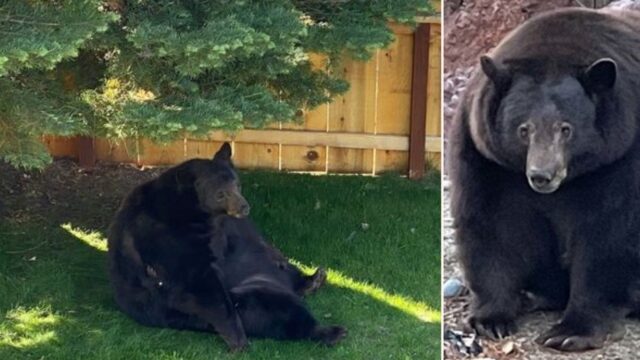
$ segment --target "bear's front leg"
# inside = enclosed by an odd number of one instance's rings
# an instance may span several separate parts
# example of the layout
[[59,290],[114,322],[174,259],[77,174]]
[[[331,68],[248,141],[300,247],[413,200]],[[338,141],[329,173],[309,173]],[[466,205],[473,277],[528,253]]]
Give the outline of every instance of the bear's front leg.
[[497,340],[517,332],[516,319],[524,310],[524,297],[523,293],[526,284],[536,271],[545,271],[545,262],[552,251],[550,245],[553,241],[554,236],[547,221],[510,194],[496,199],[493,209],[474,212],[475,216],[458,218],[456,233],[460,258],[468,285],[473,294],[472,311],[467,324],[481,335]]
[[[569,302],[561,320],[536,340],[541,345],[563,351],[581,351],[603,347],[605,340],[620,340],[624,334],[624,330],[621,326],[623,318],[630,312],[630,288],[640,269],[640,262],[631,244],[635,241],[621,233],[627,228],[624,223],[614,224],[603,224],[599,223],[582,227],[575,239],[570,259],[571,291]],[[619,219],[625,219],[622,214]]]
[[489,229],[481,229],[470,223],[460,222],[456,232],[459,248],[459,255],[465,275],[466,281],[473,295],[471,314],[467,320],[467,324],[480,335],[495,339],[506,337],[516,332],[517,328],[515,321],[521,307],[519,292],[521,288],[522,276],[523,271],[513,262],[514,255],[508,253],[507,248],[496,238],[497,234]]
[[224,275],[218,267],[212,264],[209,268],[193,271],[187,282],[180,288],[170,290],[168,302],[171,307],[183,313],[193,316],[198,323],[204,322],[214,329],[222,338],[232,351],[241,351],[249,344],[242,322],[225,284]]

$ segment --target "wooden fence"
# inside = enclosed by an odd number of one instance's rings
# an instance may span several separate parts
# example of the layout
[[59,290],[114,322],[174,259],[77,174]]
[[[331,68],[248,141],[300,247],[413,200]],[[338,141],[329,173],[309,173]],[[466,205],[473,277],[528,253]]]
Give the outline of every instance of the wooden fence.
[[141,165],[156,165],[175,164],[190,158],[210,157],[224,140],[232,141],[235,164],[241,168],[263,168],[293,171],[310,171],[314,172],[376,174],[387,171],[407,172],[413,178],[420,178],[426,168],[439,168],[441,147],[441,31],[439,18],[424,18],[416,29],[400,26],[392,26],[397,39],[387,48],[377,51],[369,62],[347,61],[343,67],[344,75],[351,85],[349,92],[330,103],[306,113],[303,124],[280,124],[264,130],[244,130],[232,136],[221,133],[213,133],[208,141],[185,139],[163,146],[157,145],[143,139],[115,143],[102,139],[45,137],[44,141],[54,156],[79,158],[82,163],[91,165],[94,161],[129,162]]

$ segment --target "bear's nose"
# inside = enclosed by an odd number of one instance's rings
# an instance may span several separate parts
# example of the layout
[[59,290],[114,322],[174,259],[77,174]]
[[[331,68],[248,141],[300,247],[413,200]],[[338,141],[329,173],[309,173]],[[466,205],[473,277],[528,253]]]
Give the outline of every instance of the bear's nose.
[[537,187],[539,188],[543,188],[549,185],[552,179],[553,179],[553,175],[551,172],[541,171],[537,171],[533,172],[533,171],[529,173],[529,178],[532,184]]
[[246,204],[242,204],[240,208],[240,214],[243,216],[248,216],[250,212],[250,205]]

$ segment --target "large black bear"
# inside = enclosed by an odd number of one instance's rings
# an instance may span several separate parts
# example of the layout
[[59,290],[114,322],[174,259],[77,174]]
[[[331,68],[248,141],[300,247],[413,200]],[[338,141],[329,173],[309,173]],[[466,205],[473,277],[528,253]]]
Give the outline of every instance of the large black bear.
[[564,9],[535,17],[508,35],[490,55],[481,58],[479,69],[471,80],[453,124],[448,151],[452,191],[452,208],[460,261],[473,296],[472,313],[467,323],[481,335],[498,338],[514,333],[517,316],[531,307],[564,310],[561,321],[537,339],[541,345],[565,351],[577,351],[601,347],[607,338],[614,339],[623,336],[618,326],[622,318],[640,309],[640,141],[637,136],[640,114],[640,13],[609,10]]
[[312,292],[322,285],[327,275],[321,268],[312,276],[305,276],[278,251],[264,240],[256,228],[246,217],[249,212],[249,205],[241,193],[239,180],[231,161],[231,148],[226,142],[211,160],[194,159],[169,169],[157,178],[135,188],[124,201],[111,227],[108,242],[111,281],[115,291],[116,302],[123,311],[143,325],[217,332],[234,351],[247,346],[247,336],[283,339],[310,339],[333,345],[346,335],[346,330],[339,326],[320,326],[304,305],[302,296]]

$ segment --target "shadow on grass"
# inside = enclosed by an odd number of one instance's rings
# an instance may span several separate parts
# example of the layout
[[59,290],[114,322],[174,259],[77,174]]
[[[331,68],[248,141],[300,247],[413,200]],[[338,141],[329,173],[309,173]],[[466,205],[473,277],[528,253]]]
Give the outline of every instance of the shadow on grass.
[[[106,260],[106,242],[100,232],[86,232],[69,225],[58,227],[44,225],[36,226],[0,226],[3,243],[0,247],[0,313],[3,317],[0,324],[0,359],[42,358],[53,359],[88,358],[158,358],[162,359],[195,358],[302,358],[329,357],[333,359],[366,358],[406,358],[439,359],[440,313],[421,302],[399,294],[391,294],[379,287],[352,279],[345,273],[329,270],[329,286],[308,300],[309,307],[321,322],[341,324],[349,329],[349,337],[335,348],[326,348],[310,342],[278,342],[267,340],[253,340],[249,350],[243,354],[229,355],[222,341],[215,335],[165,329],[156,329],[140,326],[118,311],[113,300],[107,277]],[[303,270],[312,270],[299,262]]]

